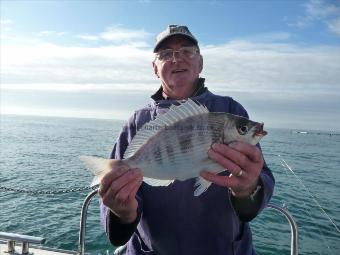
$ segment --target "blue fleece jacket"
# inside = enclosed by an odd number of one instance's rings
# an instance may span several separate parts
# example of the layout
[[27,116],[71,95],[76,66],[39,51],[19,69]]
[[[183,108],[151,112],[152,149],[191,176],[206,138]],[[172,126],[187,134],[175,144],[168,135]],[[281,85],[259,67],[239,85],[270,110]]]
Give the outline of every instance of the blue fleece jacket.
[[[166,187],[153,187],[143,182],[136,196],[138,203],[138,216],[135,222],[131,224],[121,224],[117,218],[108,208],[101,204],[101,219],[111,243],[117,246],[127,244],[127,254],[132,255],[151,254],[174,255],[205,255],[209,254],[218,255],[247,255],[256,254],[252,244],[252,235],[248,222],[254,218],[268,203],[273,193],[275,180],[270,170],[265,164],[260,175],[261,190],[254,201],[248,199],[241,201],[233,198],[228,189],[212,184],[207,191],[198,197],[193,196],[195,179],[189,179],[185,181],[177,181]],[[146,123],[168,110],[168,106],[175,102],[171,100],[153,100],[149,105],[135,112],[123,128],[112,151],[111,158],[121,159],[128,145],[138,130]],[[201,95],[191,98],[204,105],[212,112],[226,112],[249,118],[246,110],[237,102],[231,98],[215,95],[206,89]]]

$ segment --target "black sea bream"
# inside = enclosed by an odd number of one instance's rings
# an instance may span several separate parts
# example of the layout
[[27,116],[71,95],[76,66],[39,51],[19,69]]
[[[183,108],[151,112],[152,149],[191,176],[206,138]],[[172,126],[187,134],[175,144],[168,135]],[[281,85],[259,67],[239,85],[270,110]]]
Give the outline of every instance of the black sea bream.
[[[268,133],[263,130],[263,123],[255,122],[243,117],[225,113],[209,112],[205,106],[197,104],[189,98],[188,100],[178,106],[172,105],[168,111],[164,114],[160,115],[154,120],[147,123],[139,130],[131,142],[124,154],[124,159],[114,163],[120,163],[128,165],[131,168],[140,168],[143,172],[144,177],[143,181],[154,186],[167,186],[175,180],[184,180],[197,177],[195,194],[193,195],[197,196],[201,194],[212,184],[199,176],[200,172],[205,170],[217,173],[223,171],[223,167],[210,159],[207,154],[212,144],[217,142],[227,144],[234,141],[239,141],[249,143],[253,145],[257,144],[262,137]],[[89,156],[80,156],[87,166],[96,176],[93,184],[98,184],[101,179],[111,168],[112,160]]]

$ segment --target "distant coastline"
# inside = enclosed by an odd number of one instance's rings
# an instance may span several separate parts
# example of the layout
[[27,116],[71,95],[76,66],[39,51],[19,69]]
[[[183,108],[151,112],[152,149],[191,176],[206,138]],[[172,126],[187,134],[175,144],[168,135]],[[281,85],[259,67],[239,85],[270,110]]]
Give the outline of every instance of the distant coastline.
[[293,130],[292,133],[298,134],[315,135],[322,135],[335,136],[339,136],[340,134],[339,132],[335,131],[315,131],[317,130],[311,131],[301,131]]

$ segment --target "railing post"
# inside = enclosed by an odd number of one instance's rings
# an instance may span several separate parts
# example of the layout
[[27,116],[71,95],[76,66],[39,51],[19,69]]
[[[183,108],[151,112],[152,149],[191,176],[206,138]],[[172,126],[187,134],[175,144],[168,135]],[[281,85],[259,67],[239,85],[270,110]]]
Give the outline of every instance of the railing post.
[[11,253],[15,253],[15,241],[11,240],[10,240],[8,241],[7,242],[8,250],[6,251],[10,254]]
[[78,246],[78,254],[80,255],[84,255],[85,253],[85,242],[86,226],[87,214],[87,210],[92,198],[98,193],[98,189],[97,189],[88,194],[88,195],[85,199],[81,210],[80,223],[79,239]]
[[292,215],[284,208],[280,206],[276,205],[270,203],[270,204],[267,205],[268,208],[271,208],[281,213],[285,216],[289,223],[291,228],[291,255],[298,255],[298,228],[296,223]]

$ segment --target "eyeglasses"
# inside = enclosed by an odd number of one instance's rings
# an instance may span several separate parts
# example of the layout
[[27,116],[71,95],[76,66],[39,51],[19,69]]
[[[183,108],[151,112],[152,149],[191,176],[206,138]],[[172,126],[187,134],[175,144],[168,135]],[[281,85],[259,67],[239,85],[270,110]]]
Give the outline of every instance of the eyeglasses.
[[198,48],[194,46],[184,46],[186,47],[181,47],[181,48],[177,50],[169,49],[161,50],[160,52],[156,53],[156,58],[161,61],[168,62],[166,61],[171,61],[174,57],[176,52],[180,54],[180,56],[190,59],[191,59],[199,52]]

